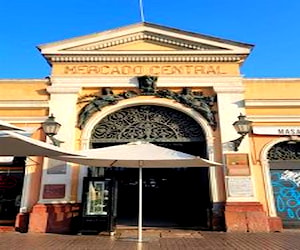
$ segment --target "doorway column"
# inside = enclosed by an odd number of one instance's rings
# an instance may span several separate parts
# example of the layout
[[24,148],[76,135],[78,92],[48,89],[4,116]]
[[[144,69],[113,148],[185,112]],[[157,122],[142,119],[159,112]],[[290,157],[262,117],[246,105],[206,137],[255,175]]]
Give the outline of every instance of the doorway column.
[[[77,168],[73,167],[68,163],[48,158],[44,158],[43,171],[41,182],[40,196],[39,201],[34,207],[30,216],[29,229],[30,232],[68,233],[70,233],[72,229],[71,225],[72,221],[72,217],[78,215],[73,211],[79,210],[77,202],[77,195],[76,191],[77,187]],[[54,78],[51,85],[47,89],[50,95],[49,108],[49,115],[54,114],[56,121],[62,125],[60,131],[56,137],[63,142],[60,147],[71,151],[76,149],[76,129],[77,113],[76,104],[81,87],[75,86],[66,79],[57,82]],[[60,218],[59,220],[54,218]]]

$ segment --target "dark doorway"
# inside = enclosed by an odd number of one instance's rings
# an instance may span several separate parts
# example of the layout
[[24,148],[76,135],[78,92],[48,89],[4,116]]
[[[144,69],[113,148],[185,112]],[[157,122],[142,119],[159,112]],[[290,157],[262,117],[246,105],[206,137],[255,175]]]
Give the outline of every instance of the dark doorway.
[[[209,229],[210,213],[211,206],[209,190],[209,177],[208,168],[200,168],[177,168],[155,169],[143,169],[143,225],[147,227],[169,227],[190,228]],[[136,226],[138,213],[138,169],[118,168],[112,169],[105,169],[105,177],[114,177],[118,183],[117,200],[117,224],[125,226]],[[187,153],[200,155],[204,153],[204,143],[196,142],[180,143],[153,143],[158,145]]]
[[23,184],[25,164],[25,158],[15,157],[13,161],[9,163],[0,163],[0,226],[13,226],[20,207]]
[[270,172],[271,182],[273,190],[273,194],[277,213],[277,216],[281,218],[284,228],[300,228],[300,157],[300,142],[294,141],[285,141],[274,145],[269,151],[267,156],[269,161]]

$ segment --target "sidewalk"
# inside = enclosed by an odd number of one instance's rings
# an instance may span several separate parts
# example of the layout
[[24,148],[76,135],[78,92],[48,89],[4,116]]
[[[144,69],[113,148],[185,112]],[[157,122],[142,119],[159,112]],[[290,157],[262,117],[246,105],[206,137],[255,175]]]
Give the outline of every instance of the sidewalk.
[[237,233],[215,232],[172,230],[147,230],[143,232],[144,243],[136,243],[136,230],[125,230],[113,236],[97,235],[71,235],[43,234],[31,233],[23,234],[15,232],[10,232],[0,233],[0,250],[12,250],[16,249],[29,250],[46,250],[50,249],[57,250],[85,250],[95,249],[112,250],[133,250],[137,249],[150,250],[162,250],[160,249],[177,250],[207,249],[212,250],[216,249],[220,250],[224,249],[247,250],[255,249],[256,250],[300,250],[300,231],[294,230],[287,230],[282,233]]

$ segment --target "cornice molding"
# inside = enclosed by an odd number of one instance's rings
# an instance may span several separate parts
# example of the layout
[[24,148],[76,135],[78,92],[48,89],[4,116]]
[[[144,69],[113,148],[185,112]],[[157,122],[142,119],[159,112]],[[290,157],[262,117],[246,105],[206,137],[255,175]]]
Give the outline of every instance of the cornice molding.
[[299,76],[298,78],[287,78],[281,77],[283,78],[244,78],[244,81],[247,82],[251,82],[255,81],[255,82],[259,81],[263,82],[268,81],[274,82],[272,81],[286,82],[284,81],[299,82],[300,80]]
[[251,99],[253,100],[248,99],[250,100],[245,100],[246,107],[285,107],[296,107],[300,106],[300,100],[298,99],[277,99],[261,100],[257,100]]
[[76,94],[76,95],[80,92],[81,88],[80,86],[67,86],[63,85],[65,86],[50,86],[47,88],[47,92],[50,94]]
[[45,121],[48,117],[46,116],[25,116],[23,117],[19,116],[15,117],[11,116],[7,116],[3,117],[2,115],[1,120],[2,120],[6,122],[17,124],[25,124],[23,123],[32,124],[39,124]]
[[[245,55],[196,55],[198,54],[193,55],[189,52],[182,55],[175,55],[179,52],[173,53],[168,53],[164,52],[164,55],[152,55],[148,53],[144,53],[134,54],[131,52],[126,51],[126,55],[123,55],[119,52],[108,51],[107,56],[102,50],[100,55],[98,51],[96,54],[85,55],[87,54],[79,55],[70,54],[58,55],[45,55],[47,59],[53,62],[190,62],[188,63],[197,62],[241,62],[245,59]],[[168,52],[173,52],[172,50]],[[154,53],[157,54],[157,52]]]
[[247,115],[247,119],[248,119],[254,122],[290,122],[300,122],[300,116],[294,115],[258,115]]
[[[56,87],[65,88],[66,85],[71,88],[92,87],[138,87],[138,82],[136,77],[128,76],[92,77],[82,76],[84,77],[62,76],[52,76],[51,79],[52,87]],[[172,76],[159,76],[155,86],[160,87],[215,87],[221,91],[222,86],[226,86],[227,88],[231,89],[236,85],[240,86],[243,79],[239,76],[208,76],[194,77],[192,76],[188,77]]]
[[91,45],[78,46],[70,49],[71,50],[79,50],[92,51],[105,49],[111,47],[118,45],[122,45],[127,43],[139,41],[143,40],[144,41],[152,41],[154,42],[177,47],[181,47],[185,49],[196,50],[225,50],[222,48],[215,46],[193,42],[187,40],[175,38],[168,36],[160,34],[156,34],[152,32],[139,32],[134,34],[122,37],[123,38],[117,38],[106,41],[97,42]]
[[13,108],[12,109],[16,108],[23,109],[21,108],[28,109],[33,109],[48,108],[49,106],[49,101],[47,100],[0,100],[0,108],[7,109]]
[[220,84],[213,86],[214,89],[217,94],[226,94],[239,93],[243,93],[245,92],[245,88],[242,84],[242,82],[237,82],[234,84],[226,85]]
[[6,78],[2,78],[1,80],[0,78],[0,83],[4,82],[5,83],[10,83],[15,84],[16,82],[21,83],[29,83],[29,84],[33,82],[41,82],[48,83],[48,79],[42,79],[44,78],[38,79],[21,79],[17,78],[19,79],[10,78],[4,79]]

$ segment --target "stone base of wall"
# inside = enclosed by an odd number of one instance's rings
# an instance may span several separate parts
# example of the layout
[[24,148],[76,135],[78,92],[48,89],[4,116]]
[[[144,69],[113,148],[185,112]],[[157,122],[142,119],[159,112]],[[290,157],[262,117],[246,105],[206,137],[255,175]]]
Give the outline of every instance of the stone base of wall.
[[216,202],[218,203],[213,203],[212,209],[211,228],[214,231],[225,231],[225,220],[224,215],[225,203],[223,202]]
[[28,231],[30,232],[47,233],[54,233],[69,234],[76,233],[78,229],[76,223],[76,221],[79,215],[79,204],[38,204],[33,207],[31,214],[30,212]]
[[226,228],[228,232],[263,232],[280,231],[282,230],[281,219],[277,217],[268,217],[264,211],[262,205],[258,202],[230,202],[226,203],[225,210],[225,214]]
[[278,217],[270,217],[268,218],[269,222],[269,226],[270,232],[282,232],[283,228],[283,226],[282,219]]

